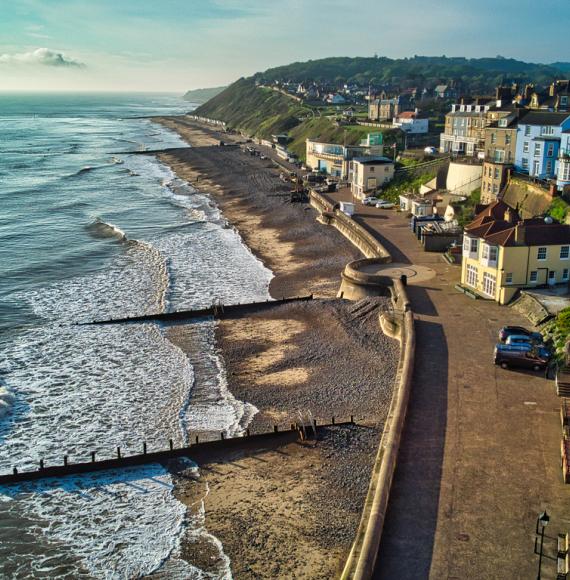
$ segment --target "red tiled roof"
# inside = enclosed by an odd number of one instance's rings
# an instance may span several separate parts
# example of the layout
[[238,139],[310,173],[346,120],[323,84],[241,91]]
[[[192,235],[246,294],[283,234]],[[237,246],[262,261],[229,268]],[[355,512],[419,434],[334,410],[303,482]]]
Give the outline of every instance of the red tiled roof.
[[400,113],[396,116],[399,118],[404,118],[406,119],[411,118],[415,118],[416,116],[416,112],[412,111],[407,111],[405,112]]
[[[507,246],[524,245],[529,246],[570,244],[570,225],[546,222],[541,218],[534,218],[521,220],[517,211],[499,200],[484,208],[465,229],[466,234],[474,237],[478,237],[493,245]],[[519,242],[515,241],[517,228],[523,228],[523,233],[519,238]]]

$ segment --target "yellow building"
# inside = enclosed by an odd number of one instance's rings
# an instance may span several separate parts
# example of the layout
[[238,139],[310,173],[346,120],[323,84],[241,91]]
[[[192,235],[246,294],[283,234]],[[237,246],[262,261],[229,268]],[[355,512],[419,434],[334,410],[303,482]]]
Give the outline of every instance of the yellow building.
[[461,281],[463,287],[485,298],[491,299],[506,305],[515,295],[520,288],[536,288],[541,286],[568,285],[570,268],[570,225],[554,223],[548,218],[535,218],[522,220],[515,210],[500,200],[487,206],[464,230]]

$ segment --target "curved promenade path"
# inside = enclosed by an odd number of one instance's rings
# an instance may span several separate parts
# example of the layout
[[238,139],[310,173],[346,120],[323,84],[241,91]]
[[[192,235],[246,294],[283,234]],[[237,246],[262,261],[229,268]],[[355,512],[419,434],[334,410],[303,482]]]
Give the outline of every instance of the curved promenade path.
[[[513,310],[485,300],[473,300],[453,289],[460,276],[460,267],[446,263],[438,253],[425,253],[408,226],[408,219],[396,212],[357,205],[355,219],[373,233],[392,255],[394,262],[431,268],[435,273],[430,279],[420,278],[408,288],[416,319],[416,360],[413,387],[374,578],[387,580],[456,579],[512,579],[537,577],[538,557],[533,554],[536,518],[545,507],[551,516],[545,539],[545,554],[556,557],[556,534],[570,530],[570,485],[563,485],[560,464],[560,406],[553,383],[536,374],[501,370],[493,364],[493,349],[499,328],[505,324],[529,325],[528,321]],[[555,560],[545,558],[542,568],[544,578],[556,578]],[[327,195],[337,200],[352,201],[348,191]]]

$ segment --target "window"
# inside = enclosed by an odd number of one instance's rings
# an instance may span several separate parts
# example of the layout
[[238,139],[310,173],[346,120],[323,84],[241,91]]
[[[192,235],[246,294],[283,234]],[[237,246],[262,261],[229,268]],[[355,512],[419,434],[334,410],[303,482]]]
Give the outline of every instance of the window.
[[505,142],[508,146],[511,142],[511,135],[510,133],[506,133],[505,136]]
[[478,239],[472,238],[474,239],[470,239],[470,253],[474,253],[477,254],[478,252]]
[[499,150],[498,148],[495,152],[495,162],[499,163],[503,163],[504,161],[504,150]]
[[554,127],[550,126],[545,126],[541,127],[541,134],[544,135],[553,135],[554,133]]
[[529,162],[528,158],[522,158],[522,168],[526,170],[528,170],[529,166]]
[[496,290],[496,277],[488,273],[484,273],[483,280],[483,292],[487,295],[494,298]]
[[548,146],[547,153],[547,157],[552,157],[554,153],[554,143],[549,143]]
[[500,173],[498,168],[495,168],[494,173],[494,178],[497,179],[499,178],[499,175]]
[[375,171],[375,168],[372,166],[369,168],[371,173]]
[[560,251],[560,259],[566,260],[569,259],[570,253],[570,246],[566,245],[568,246],[561,246]]
[[561,106],[567,106],[568,102],[568,97],[566,96],[561,96],[560,98],[560,102]]
[[547,247],[539,247],[537,251],[537,259],[540,260],[546,260],[547,256]]
[[498,190],[499,190],[498,184],[494,183],[496,184],[493,184],[493,192],[494,194],[498,194]]
[[512,284],[513,278],[513,274],[511,273],[507,273],[505,277],[505,284]]
[[523,153],[528,153],[529,151],[529,143],[528,141],[524,141],[523,144]]
[[491,143],[494,144],[496,143],[496,133],[492,132],[494,133],[491,133]]
[[537,281],[538,276],[537,271],[531,271],[530,274],[530,280],[529,278],[530,283],[536,283]]
[[524,134],[526,136],[530,136],[531,132],[531,127],[530,125],[526,125],[525,127]]
[[534,146],[534,156],[540,156],[541,152],[541,144],[539,143],[535,143]]
[[564,160],[560,160],[559,172],[558,179],[561,181],[570,181],[570,162]]
[[534,176],[538,176],[539,174],[539,164],[540,166],[539,160],[534,160],[533,164],[533,168],[532,175]]
[[476,287],[477,285],[478,272],[477,268],[471,265],[468,265],[467,268],[466,284],[467,284],[472,287]]
[[563,282],[567,282],[569,279],[569,274],[570,270],[568,268],[564,268],[562,274],[562,280]]
[[550,160],[548,160],[546,164],[546,169],[545,171],[547,175],[550,175],[552,172],[552,161]]

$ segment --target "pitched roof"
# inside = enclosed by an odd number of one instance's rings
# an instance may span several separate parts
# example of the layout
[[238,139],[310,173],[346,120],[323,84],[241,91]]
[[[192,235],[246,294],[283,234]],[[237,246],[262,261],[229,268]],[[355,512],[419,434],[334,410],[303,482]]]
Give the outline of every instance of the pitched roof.
[[419,115],[414,111],[404,111],[406,112],[399,113],[397,116],[397,118],[407,118],[412,119],[417,117]]
[[[508,246],[524,245],[530,246],[570,244],[570,225],[546,222],[543,218],[533,218],[522,221],[517,211],[502,201],[498,200],[484,208],[465,229],[467,235],[484,239],[488,243],[493,245]],[[524,233],[516,240],[517,228],[522,228]]]
[[366,165],[388,164],[392,164],[393,160],[386,157],[380,156],[364,156],[362,157],[354,157],[353,161]]
[[564,121],[570,117],[570,113],[543,111],[530,111],[523,116],[519,124],[530,125],[561,125]]

